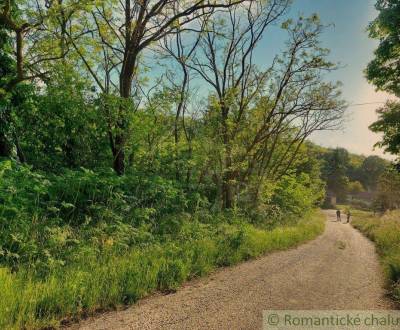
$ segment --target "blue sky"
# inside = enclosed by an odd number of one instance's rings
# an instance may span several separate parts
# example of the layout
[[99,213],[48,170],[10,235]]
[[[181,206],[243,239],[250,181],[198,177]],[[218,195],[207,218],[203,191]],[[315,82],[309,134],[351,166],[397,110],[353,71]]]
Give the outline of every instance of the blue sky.
[[[364,76],[363,71],[373,56],[373,50],[377,47],[377,42],[368,38],[366,28],[368,24],[377,14],[374,7],[376,0],[294,0],[290,15],[296,15],[300,14],[309,15],[317,12],[324,24],[333,24],[326,31],[322,37],[323,45],[331,50],[330,60],[341,63],[341,68],[330,77],[334,80],[340,80],[343,84],[343,96],[350,104],[376,102],[383,102],[391,96],[384,93],[377,93],[373,86],[369,85]],[[381,150],[373,150],[373,145],[379,140],[379,136],[369,131],[368,126],[377,118],[375,111],[379,104],[354,107],[350,107],[348,111],[348,118],[341,131],[333,132],[323,132],[313,135],[312,140],[319,144],[330,147],[343,146],[352,152],[368,155],[372,154],[383,155]],[[279,38],[279,34],[271,33],[261,42],[259,50],[260,53],[271,53],[271,39]],[[391,158],[387,154],[385,158]]]

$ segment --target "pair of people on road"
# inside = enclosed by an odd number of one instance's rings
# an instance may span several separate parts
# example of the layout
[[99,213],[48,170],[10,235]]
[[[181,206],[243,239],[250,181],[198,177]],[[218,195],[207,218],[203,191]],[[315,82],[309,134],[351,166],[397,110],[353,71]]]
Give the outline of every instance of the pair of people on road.
[[[336,212],[337,217],[337,221],[338,221],[342,222],[341,215],[341,211],[338,209]],[[348,210],[347,213],[347,223],[349,223],[350,222],[351,214],[350,210]]]

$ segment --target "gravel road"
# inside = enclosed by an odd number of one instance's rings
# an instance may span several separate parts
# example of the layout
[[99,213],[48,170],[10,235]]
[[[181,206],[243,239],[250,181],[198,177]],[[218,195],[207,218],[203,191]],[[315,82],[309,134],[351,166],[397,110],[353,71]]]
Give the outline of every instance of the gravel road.
[[350,310],[371,309],[389,309],[394,307],[385,295],[382,275],[373,244],[348,224],[341,224],[335,221],[334,211],[326,211],[327,224],[325,233],[315,240],[292,250],[274,253],[253,261],[217,271],[207,278],[191,281],[175,293],[166,295],[156,294],[142,300],[134,306],[122,311],[110,312],[97,317],[87,319],[71,328],[75,329],[180,329],[261,329],[262,311],[266,309],[346,309]]

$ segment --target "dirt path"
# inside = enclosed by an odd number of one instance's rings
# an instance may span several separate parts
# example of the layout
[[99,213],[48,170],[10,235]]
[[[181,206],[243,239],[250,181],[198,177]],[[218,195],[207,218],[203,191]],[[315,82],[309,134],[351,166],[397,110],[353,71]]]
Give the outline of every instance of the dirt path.
[[97,318],[91,318],[73,327],[78,329],[260,329],[263,309],[389,309],[393,307],[382,289],[383,281],[373,244],[349,225],[335,222],[334,211],[327,211],[327,225],[325,233],[315,240],[292,250],[270,254],[257,260],[248,262],[238,266],[218,271],[207,278],[190,282],[173,295],[155,295],[143,300],[127,310],[107,313]]

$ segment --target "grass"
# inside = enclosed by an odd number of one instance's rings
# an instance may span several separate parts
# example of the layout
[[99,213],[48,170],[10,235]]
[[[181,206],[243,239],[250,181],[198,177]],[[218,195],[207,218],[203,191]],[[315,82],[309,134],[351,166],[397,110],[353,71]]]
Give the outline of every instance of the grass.
[[38,278],[31,271],[22,269],[15,273],[6,268],[0,268],[0,329],[35,329],[43,327],[58,327],[61,320],[76,319],[100,310],[112,309],[125,304],[130,304],[157,290],[176,290],[184,281],[197,276],[204,276],[218,267],[232,265],[273,251],[287,249],[314,238],[324,231],[325,216],[319,211],[306,219],[300,220],[296,225],[276,228],[270,231],[260,229],[248,224],[223,224],[201,238],[190,240],[173,240],[160,243],[152,243],[142,250],[134,249],[122,256],[110,254],[97,258],[86,258],[56,269],[44,279]]
[[359,211],[353,211],[354,219],[351,224],[363,233],[368,237],[375,242],[379,254],[387,277],[388,278],[393,296],[396,301],[400,302],[400,211],[393,211],[385,213],[383,216],[374,216],[371,212]]

